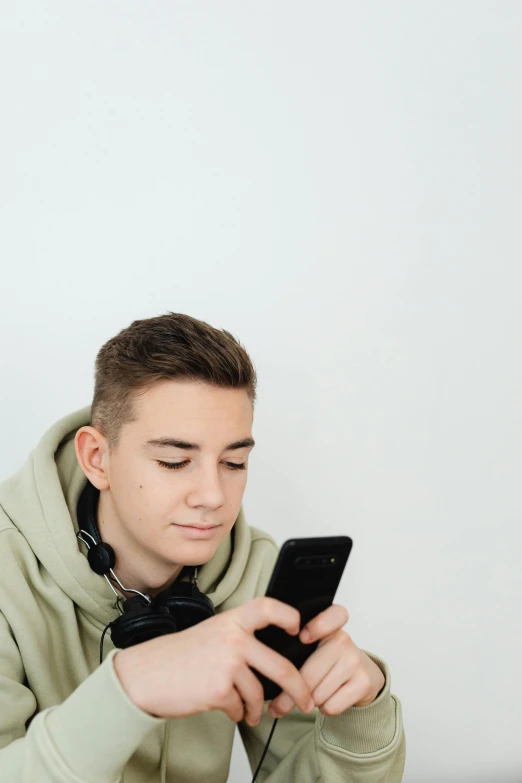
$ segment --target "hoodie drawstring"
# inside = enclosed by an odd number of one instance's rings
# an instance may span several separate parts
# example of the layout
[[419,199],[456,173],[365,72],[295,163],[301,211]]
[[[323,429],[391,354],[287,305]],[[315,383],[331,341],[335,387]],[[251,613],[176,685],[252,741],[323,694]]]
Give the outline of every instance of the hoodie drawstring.
[[160,783],[167,783],[167,774],[168,752],[170,733],[170,722],[168,719],[165,724],[164,733],[164,738],[162,750],[161,754],[160,767]]
[[[170,733],[170,722],[167,720],[165,724],[163,742],[160,760],[160,783],[167,783],[167,774],[168,752]],[[124,769],[119,783],[125,783],[125,768]]]

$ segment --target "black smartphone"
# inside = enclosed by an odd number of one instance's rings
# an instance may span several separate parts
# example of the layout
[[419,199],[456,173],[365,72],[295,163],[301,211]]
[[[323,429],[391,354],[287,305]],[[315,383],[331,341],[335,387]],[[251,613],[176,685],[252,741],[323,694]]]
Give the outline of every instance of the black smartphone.
[[[301,616],[300,631],[313,618],[332,604],[353,544],[352,539],[346,535],[326,537],[298,538],[287,540],[281,548],[265,595],[279,600],[297,608]],[[319,645],[319,641],[305,644],[278,626],[270,625],[255,632],[254,636],[260,641],[292,661],[298,670]],[[264,700],[272,700],[283,690],[280,686],[252,668],[264,688]]]

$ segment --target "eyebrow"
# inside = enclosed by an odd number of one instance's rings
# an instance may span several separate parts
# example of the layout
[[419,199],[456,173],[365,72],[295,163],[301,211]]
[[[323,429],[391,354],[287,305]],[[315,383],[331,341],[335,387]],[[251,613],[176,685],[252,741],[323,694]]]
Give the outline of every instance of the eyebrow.
[[[144,445],[145,448],[157,447],[164,448],[177,448],[190,451],[200,451],[201,449],[200,444],[191,443],[171,437],[160,437],[162,438],[149,439]],[[225,447],[224,451],[239,449],[249,447],[253,448],[255,444],[254,438],[246,438],[235,442],[234,442]]]

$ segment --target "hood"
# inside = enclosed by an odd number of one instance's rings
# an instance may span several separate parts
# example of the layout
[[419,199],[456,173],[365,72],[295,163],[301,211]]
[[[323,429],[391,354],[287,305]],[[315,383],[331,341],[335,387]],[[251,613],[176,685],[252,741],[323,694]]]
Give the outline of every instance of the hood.
[[[47,430],[20,470],[0,485],[0,505],[14,525],[28,542],[37,559],[63,591],[102,629],[117,613],[114,594],[104,578],[95,574],[87,563],[86,548],[76,537],[78,530],[76,508],[79,497],[87,481],[76,457],[74,445],[75,434],[81,426],[89,425],[91,407],[87,406],[60,419]],[[228,598],[239,585],[249,557],[251,532],[241,508],[232,530],[219,546],[211,560],[198,569],[198,588],[209,597],[216,608]]]

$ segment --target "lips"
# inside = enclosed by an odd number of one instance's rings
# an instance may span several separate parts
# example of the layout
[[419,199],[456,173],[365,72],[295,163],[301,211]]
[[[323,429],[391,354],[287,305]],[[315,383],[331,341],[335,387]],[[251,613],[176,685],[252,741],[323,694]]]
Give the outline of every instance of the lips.
[[217,530],[220,525],[207,525],[203,527],[192,525],[176,525],[184,533],[180,534],[187,539],[210,539],[217,535]]

